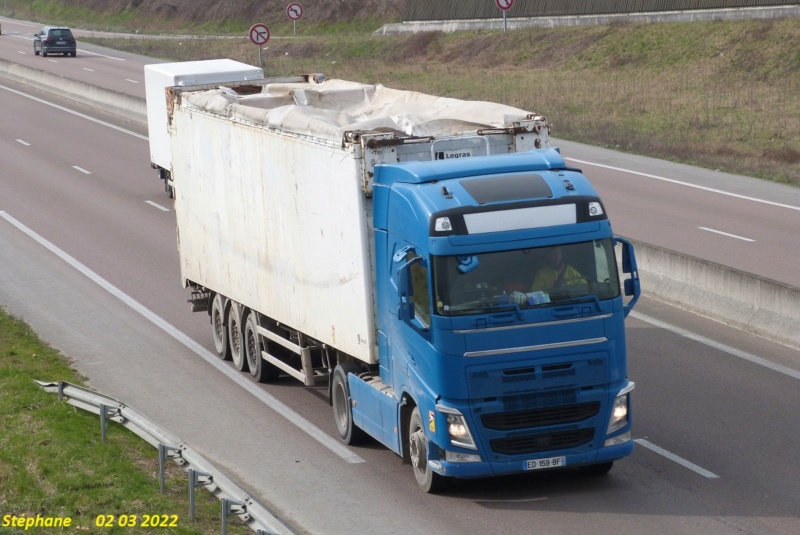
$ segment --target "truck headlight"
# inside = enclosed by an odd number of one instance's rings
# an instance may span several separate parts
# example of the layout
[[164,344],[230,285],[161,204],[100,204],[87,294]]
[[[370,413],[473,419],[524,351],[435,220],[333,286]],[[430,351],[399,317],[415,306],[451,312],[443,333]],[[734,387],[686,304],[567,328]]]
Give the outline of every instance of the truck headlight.
[[629,409],[630,393],[634,388],[635,384],[631,382],[617,395],[613,403],[611,411],[611,416],[606,434],[610,434],[626,426],[629,421]]
[[447,424],[447,428],[451,444],[462,447],[472,449],[477,449],[468,425],[463,415],[458,410],[440,405],[436,406],[437,411],[445,415]]

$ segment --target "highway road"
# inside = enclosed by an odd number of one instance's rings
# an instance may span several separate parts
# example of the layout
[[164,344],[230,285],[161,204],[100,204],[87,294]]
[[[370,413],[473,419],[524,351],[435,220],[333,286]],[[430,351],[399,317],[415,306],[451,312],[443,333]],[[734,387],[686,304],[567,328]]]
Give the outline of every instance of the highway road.
[[[410,468],[381,446],[344,447],[339,444],[324,388],[305,388],[293,380],[260,386],[228,365],[217,370],[207,315],[189,313],[188,294],[180,287],[172,207],[150,168],[145,130],[0,79],[0,304],[32,324],[43,338],[65,352],[95,388],[130,404],[179,436],[252,491],[297,531],[317,534],[360,533],[479,533],[794,534],[800,532],[800,487],[796,449],[800,441],[800,353],[643,298],[629,322],[630,377],[638,384],[634,394],[636,452],[604,477],[590,478],[568,471],[463,482],[444,495],[428,496],[417,489]],[[607,152],[568,143],[563,153],[598,183],[618,232],[642,240],[636,233],[699,250],[715,261],[746,266],[750,255],[769,249],[770,224],[777,257],[796,255],[797,203],[794,191],[754,187],[749,180],[730,185],[715,173],[624,155],[609,161]],[[797,266],[759,262],[753,268],[775,270],[780,277],[796,279]],[[81,44],[77,58],[64,58],[52,68],[83,69]],[[109,62],[108,71],[98,68],[89,75],[112,78],[126,62]],[[3,21],[0,58],[20,53],[6,42],[7,21]],[[699,241],[680,239],[696,233]]]

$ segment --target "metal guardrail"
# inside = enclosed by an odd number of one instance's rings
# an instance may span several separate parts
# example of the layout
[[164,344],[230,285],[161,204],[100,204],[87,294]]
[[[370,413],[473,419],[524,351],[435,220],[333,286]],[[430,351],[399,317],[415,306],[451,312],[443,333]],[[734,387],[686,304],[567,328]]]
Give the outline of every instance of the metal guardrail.
[[190,519],[195,517],[195,489],[201,485],[221,500],[221,534],[227,534],[227,521],[230,515],[236,515],[259,535],[294,535],[293,531],[285,525],[274,515],[182,440],[143,415],[119,401],[103,394],[66,382],[50,382],[36,381],[46,392],[58,394],[60,400],[66,400],[69,404],[98,415],[100,419],[102,440],[106,438],[106,427],[109,421],[117,422],[159,450],[159,473],[161,492],[164,493],[164,474],[166,462],[171,459],[187,471],[190,514]]

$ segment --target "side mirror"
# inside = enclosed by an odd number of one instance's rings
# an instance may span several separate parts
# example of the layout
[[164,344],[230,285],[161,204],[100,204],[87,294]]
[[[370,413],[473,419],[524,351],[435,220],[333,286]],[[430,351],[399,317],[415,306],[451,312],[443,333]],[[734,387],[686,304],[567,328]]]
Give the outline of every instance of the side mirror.
[[633,298],[623,307],[625,318],[630,313],[641,294],[641,288],[637,265],[633,246],[629,241],[615,236],[614,241],[615,245],[619,243],[622,244],[622,253],[621,268],[623,272],[630,274],[630,277],[624,280],[624,294]]

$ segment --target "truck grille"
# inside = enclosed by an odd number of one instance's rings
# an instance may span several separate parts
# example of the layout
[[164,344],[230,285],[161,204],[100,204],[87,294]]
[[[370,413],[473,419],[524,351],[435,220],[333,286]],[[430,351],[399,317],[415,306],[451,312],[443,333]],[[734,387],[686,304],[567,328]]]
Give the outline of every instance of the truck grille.
[[568,431],[513,437],[491,440],[490,444],[493,451],[499,454],[514,455],[539,453],[552,450],[572,449],[591,442],[594,437],[594,429],[578,429]]
[[501,413],[487,414],[482,416],[481,419],[485,427],[502,431],[542,426],[576,423],[591,418],[598,414],[600,406],[599,402],[587,403],[565,406]]

